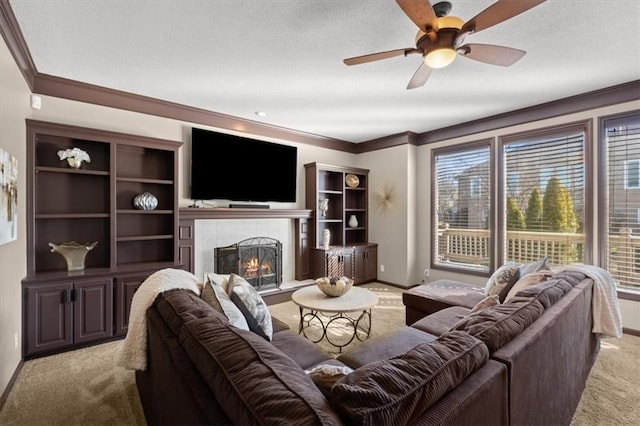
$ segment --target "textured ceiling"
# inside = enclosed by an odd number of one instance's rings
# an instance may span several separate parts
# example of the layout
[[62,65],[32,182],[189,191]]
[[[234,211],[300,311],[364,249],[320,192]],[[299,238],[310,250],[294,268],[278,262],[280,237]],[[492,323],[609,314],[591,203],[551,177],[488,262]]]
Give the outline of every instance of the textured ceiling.
[[[417,54],[349,67],[342,62],[343,58],[414,46],[415,26],[393,0],[272,0],[161,1],[105,0],[9,0],[38,72],[183,104],[290,129],[351,142],[360,142],[407,131],[419,133],[640,79],[640,0],[617,1],[551,0],[505,22],[467,37],[467,42],[496,44],[525,50],[528,54],[513,66],[502,68],[459,57],[447,68],[435,70],[424,87],[412,90],[404,89],[422,59]],[[494,2],[453,0],[452,14],[466,21]],[[266,117],[255,116],[256,110],[268,113]]]

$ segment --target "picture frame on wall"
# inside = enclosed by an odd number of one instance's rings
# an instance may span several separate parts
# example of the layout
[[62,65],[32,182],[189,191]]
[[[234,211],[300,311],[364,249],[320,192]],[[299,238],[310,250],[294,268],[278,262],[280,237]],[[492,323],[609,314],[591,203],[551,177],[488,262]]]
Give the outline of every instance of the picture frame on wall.
[[18,194],[18,163],[16,158],[0,147],[0,245],[8,243],[17,240]]

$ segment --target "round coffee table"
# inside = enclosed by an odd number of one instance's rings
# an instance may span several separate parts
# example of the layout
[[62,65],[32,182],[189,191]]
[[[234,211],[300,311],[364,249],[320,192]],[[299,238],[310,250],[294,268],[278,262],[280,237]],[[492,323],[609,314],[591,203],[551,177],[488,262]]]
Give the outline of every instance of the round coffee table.
[[[356,338],[361,341],[367,339],[371,332],[371,308],[378,303],[378,295],[364,288],[352,287],[350,291],[339,297],[326,296],[316,285],[299,289],[292,294],[292,301],[299,307],[300,313],[299,333],[314,343],[319,343],[323,338],[331,345],[337,348],[339,352]],[[340,326],[345,330],[339,340],[334,336],[330,335],[329,330],[332,325],[335,330]],[[359,312],[358,316],[348,314],[352,312]],[[314,336],[310,331],[319,330]]]

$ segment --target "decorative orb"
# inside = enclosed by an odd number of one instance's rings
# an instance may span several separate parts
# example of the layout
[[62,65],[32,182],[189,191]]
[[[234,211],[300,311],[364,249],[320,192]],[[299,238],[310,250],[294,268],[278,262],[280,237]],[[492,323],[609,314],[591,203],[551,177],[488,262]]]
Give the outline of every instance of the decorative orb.
[[354,281],[347,277],[331,278],[327,277],[324,277],[316,279],[316,283],[321,291],[325,294],[332,297],[337,297],[341,296],[345,294],[352,288]]
[[133,199],[133,204],[136,209],[143,210],[152,210],[156,208],[158,204],[157,198],[152,194],[148,192],[143,193],[139,194]]

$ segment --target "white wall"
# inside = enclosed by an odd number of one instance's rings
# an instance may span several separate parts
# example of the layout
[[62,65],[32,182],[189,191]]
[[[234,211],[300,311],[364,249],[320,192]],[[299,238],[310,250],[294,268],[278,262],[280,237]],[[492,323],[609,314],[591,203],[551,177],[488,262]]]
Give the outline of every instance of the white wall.
[[[18,240],[0,246],[0,394],[3,393],[21,359],[21,312],[21,281],[26,273],[26,168],[27,164],[25,143],[26,137],[25,119],[30,115],[29,99],[30,91],[22,75],[16,65],[3,39],[0,37],[0,147],[18,160]],[[14,342],[16,334],[20,343],[16,349]]]

